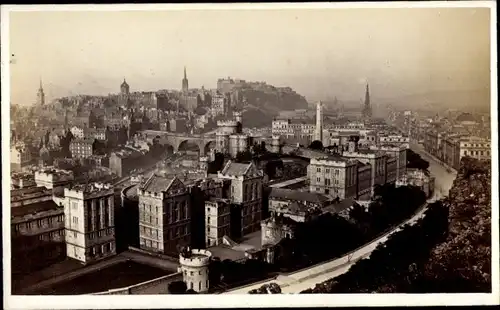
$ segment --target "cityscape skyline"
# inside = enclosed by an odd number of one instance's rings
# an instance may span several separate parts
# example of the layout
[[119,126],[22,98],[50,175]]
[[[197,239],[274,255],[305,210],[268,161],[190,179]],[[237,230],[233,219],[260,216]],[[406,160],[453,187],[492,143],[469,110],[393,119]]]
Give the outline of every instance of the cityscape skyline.
[[[125,77],[131,86],[131,91],[151,91],[161,89],[180,89],[185,65],[191,87],[214,88],[218,78],[228,77],[267,82],[272,85],[291,87],[311,101],[335,96],[340,99],[358,101],[363,98],[365,83],[369,82],[375,91],[371,96],[375,98],[388,98],[435,91],[464,90],[476,90],[489,93],[489,60],[490,56],[489,9],[447,8],[429,9],[391,9],[382,11],[377,9],[285,10],[249,10],[199,11],[62,12],[11,12],[10,49],[13,62],[11,69],[11,102],[24,105],[35,102],[39,79],[43,78],[47,100],[74,94],[106,95],[117,92],[119,84]],[[320,23],[322,31],[315,31],[314,23]],[[134,20],[141,24],[140,30],[129,21]],[[238,63],[252,63],[256,65],[241,67]],[[191,47],[198,46],[217,46],[213,49]],[[324,27],[326,20],[332,20],[331,27]],[[235,53],[233,46],[237,46],[242,53]],[[254,19],[262,20],[259,24],[252,23]],[[266,27],[273,20],[273,28]],[[166,29],[159,34],[157,28]]]

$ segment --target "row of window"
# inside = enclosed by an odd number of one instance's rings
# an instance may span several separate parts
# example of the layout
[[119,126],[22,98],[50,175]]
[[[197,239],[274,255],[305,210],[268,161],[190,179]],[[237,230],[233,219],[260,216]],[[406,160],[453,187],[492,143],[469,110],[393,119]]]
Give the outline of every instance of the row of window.
[[[469,154],[467,150],[464,150],[464,155],[468,155],[475,156],[473,155],[480,156],[478,155],[484,156],[485,152],[485,151],[469,151]],[[490,156],[490,151],[486,151],[486,154],[488,156]]]
[[[98,245],[94,246],[90,248],[91,254],[94,256],[104,255],[112,251],[113,250],[113,246],[112,243],[104,243],[106,244]],[[76,253],[76,246],[75,248],[75,255]]]
[[[164,240],[176,239],[182,236],[185,236],[190,234],[190,228],[189,224],[184,226],[179,226],[172,229],[166,229],[164,232]],[[154,229],[140,225],[140,234],[144,237],[157,238],[160,234],[159,230]]]
[[[190,276],[194,276],[195,272],[194,271],[190,271],[189,274]],[[187,276],[188,275],[188,271],[186,270],[184,270],[184,276]],[[202,275],[202,271],[200,269],[198,272],[198,275]],[[209,272],[207,268],[206,270],[206,274],[210,273]],[[208,279],[207,281],[207,287],[208,285]]]
[[64,230],[56,230],[58,231],[53,231],[45,233],[38,235],[38,239],[41,241],[53,241],[59,239],[59,237],[61,237],[65,235]]
[[89,239],[94,239],[96,236],[97,234],[97,237],[101,237],[105,236],[110,235],[113,233],[113,228],[106,228],[108,229],[98,231],[97,233],[95,232],[93,232],[89,233]]
[[59,215],[58,217],[54,216],[41,219],[17,224],[14,225],[14,230],[15,232],[19,232],[25,230],[29,230],[38,228],[42,228],[46,225],[50,226],[51,228],[54,224],[59,223],[64,221],[64,215]]

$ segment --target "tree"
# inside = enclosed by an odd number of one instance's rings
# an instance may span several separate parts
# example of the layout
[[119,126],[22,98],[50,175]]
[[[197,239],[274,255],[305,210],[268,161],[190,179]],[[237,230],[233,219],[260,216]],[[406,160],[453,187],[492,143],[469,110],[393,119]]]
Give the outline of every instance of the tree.
[[187,289],[187,286],[185,282],[181,281],[175,281],[170,283],[169,282],[168,289],[169,293],[172,294],[182,294],[186,293]]
[[323,146],[322,142],[318,140],[316,140],[312,142],[309,146],[310,149],[317,150],[323,150],[324,147]]
[[410,149],[408,149],[407,152],[407,168],[414,169],[420,169],[426,171],[429,167],[429,162],[421,158],[421,156],[417,153]]
[[240,163],[245,163],[250,162],[253,158],[252,154],[248,151],[241,151],[243,152],[238,152],[235,159],[235,162]]

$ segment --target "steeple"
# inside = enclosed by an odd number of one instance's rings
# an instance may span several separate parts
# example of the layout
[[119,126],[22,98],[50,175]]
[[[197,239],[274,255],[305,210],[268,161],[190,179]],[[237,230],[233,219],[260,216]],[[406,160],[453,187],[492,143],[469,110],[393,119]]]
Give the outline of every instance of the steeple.
[[40,105],[44,105],[45,101],[45,96],[42,83],[42,78],[40,77],[39,83],[39,88],[37,94],[37,104]]
[[182,80],[182,92],[184,93],[188,93],[188,88],[189,90],[188,83],[188,82],[186,70],[186,66],[184,66],[184,78]]
[[366,118],[370,118],[372,115],[372,111],[370,101],[369,84],[366,85],[365,99],[363,111],[363,116]]

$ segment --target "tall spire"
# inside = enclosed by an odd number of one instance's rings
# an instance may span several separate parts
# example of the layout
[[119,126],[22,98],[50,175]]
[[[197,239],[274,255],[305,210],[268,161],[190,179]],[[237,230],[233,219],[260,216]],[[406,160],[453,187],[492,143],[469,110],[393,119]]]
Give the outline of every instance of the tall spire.
[[40,105],[44,105],[45,101],[45,96],[42,84],[42,79],[40,76],[39,81],[40,84],[39,87],[37,94],[37,104]]
[[366,87],[365,102],[365,106],[368,107],[370,106],[370,99],[369,88],[369,84],[367,83]]
[[363,110],[363,116],[366,118],[370,118],[372,115],[372,111],[370,101],[369,84],[367,83],[366,87],[365,100]]
[[187,75],[186,70],[186,66],[184,66],[184,77],[182,81],[182,92],[184,93],[188,93],[188,88],[189,90]]

